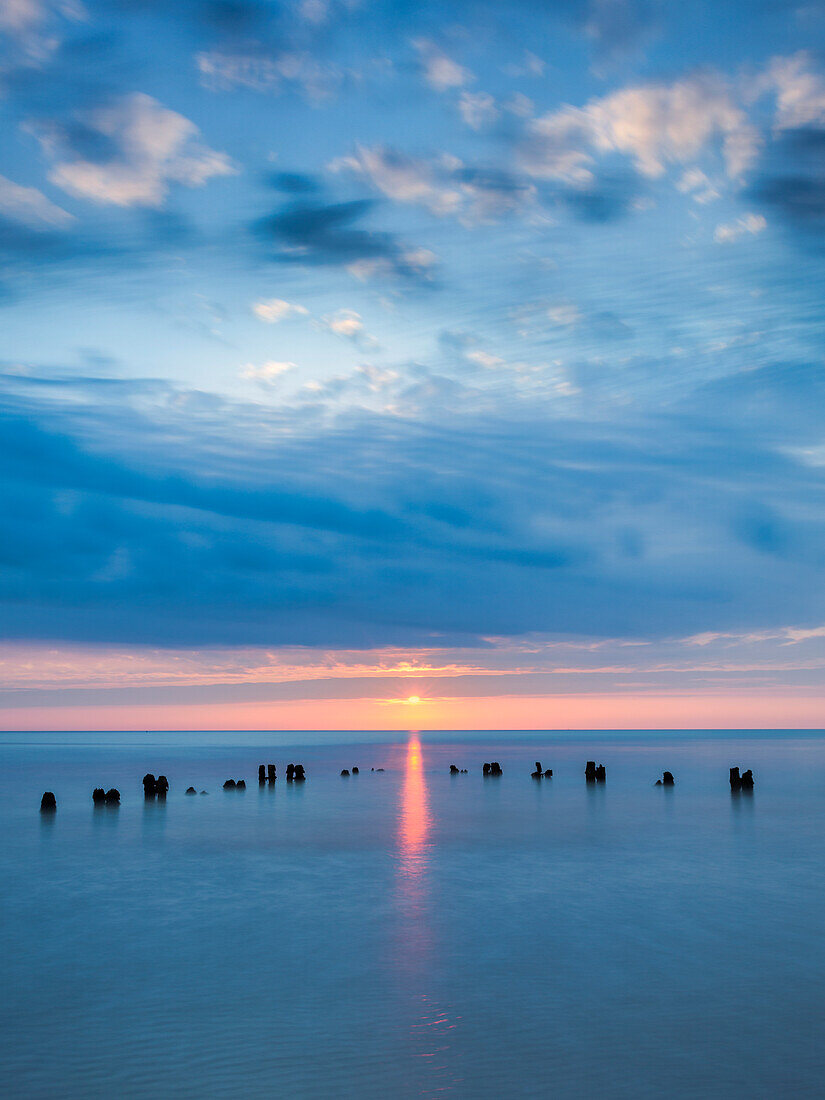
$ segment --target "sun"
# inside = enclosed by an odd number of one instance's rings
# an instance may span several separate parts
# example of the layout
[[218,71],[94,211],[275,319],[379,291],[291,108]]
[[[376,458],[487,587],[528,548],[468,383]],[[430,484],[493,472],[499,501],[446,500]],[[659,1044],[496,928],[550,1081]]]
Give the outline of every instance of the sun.
[[406,701],[409,704],[416,704],[420,703],[420,696],[414,695],[409,697]]

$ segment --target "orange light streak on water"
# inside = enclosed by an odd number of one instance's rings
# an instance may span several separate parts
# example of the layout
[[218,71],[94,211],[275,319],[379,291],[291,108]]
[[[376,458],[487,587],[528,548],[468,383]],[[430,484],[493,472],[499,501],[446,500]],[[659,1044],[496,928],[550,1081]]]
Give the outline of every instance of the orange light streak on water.
[[449,1067],[451,1048],[460,1019],[450,1005],[444,1004],[431,988],[431,970],[437,948],[433,940],[431,885],[429,881],[429,866],[433,845],[432,835],[433,821],[430,809],[421,742],[418,734],[412,733],[407,743],[403,786],[401,790],[397,840],[398,846],[398,898],[400,921],[396,966],[407,995],[410,1016],[408,1020],[409,1036],[418,1059],[425,1068],[418,1086],[418,1095],[425,1096],[449,1094],[461,1085]]
[[419,877],[425,866],[429,844],[428,840],[431,823],[420,739],[417,734],[412,734],[407,745],[404,784],[402,790],[398,840],[402,877],[409,881]]
[[397,902],[403,928],[402,951],[405,962],[415,969],[421,966],[430,949],[430,927],[428,865],[431,846],[430,834],[432,826],[420,739],[414,732],[407,742],[403,782],[400,793],[397,838]]

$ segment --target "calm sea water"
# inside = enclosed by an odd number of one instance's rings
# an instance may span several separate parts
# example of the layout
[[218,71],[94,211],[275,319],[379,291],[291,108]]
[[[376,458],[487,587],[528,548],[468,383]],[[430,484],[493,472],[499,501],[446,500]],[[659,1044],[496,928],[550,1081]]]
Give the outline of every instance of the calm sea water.
[[[3,1094],[12,1097],[426,1097],[815,1097],[825,1089],[825,736],[790,732],[778,734],[606,734],[388,735],[348,745],[331,734],[0,734],[0,983],[0,1057]],[[168,775],[172,788],[165,804],[143,802],[141,779],[146,770]],[[754,796],[731,796],[729,766],[754,768]],[[92,808],[93,786],[121,788],[120,809]],[[607,765],[607,785],[588,789],[582,773],[588,757]],[[276,789],[257,787],[257,763],[278,763]],[[288,786],[282,775],[289,760],[305,763],[308,782]],[[58,813],[41,817],[39,795],[48,788],[58,795]],[[481,764],[494,758],[504,766],[501,779],[482,779]],[[556,772],[551,782],[530,780],[535,759]],[[666,767],[677,776],[673,791],[651,785]],[[247,779],[246,793],[222,792],[226,777]],[[449,763],[469,768],[469,775],[449,776]],[[361,775],[344,780],[338,772],[354,764]],[[210,795],[184,796],[190,783]]]

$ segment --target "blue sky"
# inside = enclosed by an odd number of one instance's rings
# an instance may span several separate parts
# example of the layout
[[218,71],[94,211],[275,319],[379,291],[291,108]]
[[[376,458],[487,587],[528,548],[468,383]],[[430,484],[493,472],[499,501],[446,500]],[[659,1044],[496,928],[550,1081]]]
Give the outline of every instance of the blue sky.
[[118,692],[124,653],[141,669],[141,700],[154,706],[179,667],[182,708],[204,697],[276,699],[289,669],[295,698],[403,694],[396,675],[450,680],[453,699],[509,692],[551,701],[560,690],[586,695],[697,692],[816,697],[825,665],[823,350],[821,315],[825,205],[825,3],[648,3],[628,0],[418,5],[310,0],[295,3],[0,0],[0,406],[3,458],[0,564],[0,702],[11,724],[38,721],[18,708],[68,705],[66,691]]

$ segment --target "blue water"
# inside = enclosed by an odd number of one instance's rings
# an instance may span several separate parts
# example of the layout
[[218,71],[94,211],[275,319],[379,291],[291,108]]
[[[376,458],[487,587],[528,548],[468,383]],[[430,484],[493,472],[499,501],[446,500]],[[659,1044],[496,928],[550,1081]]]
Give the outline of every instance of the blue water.
[[[3,1094],[12,1097],[608,1097],[815,1097],[825,1090],[825,736],[788,734],[525,734],[361,737],[361,744],[344,744],[339,734],[0,734],[0,986],[0,1057]],[[167,774],[172,788],[165,804],[144,803],[140,781],[145,771]],[[733,798],[727,783],[731,764],[754,769],[756,792]],[[121,808],[92,808],[93,786],[121,788]],[[589,757],[607,765],[607,785],[588,789],[582,772]],[[257,763],[274,761],[280,776],[274,790],[257,786]],[[307,783],[288,786],[282,775],[289,760],[305,763]],[[58,796],[57,814],[40,816],[40,794],[48,788]],[[480,764],[495,758],[504,766],[502,778],[483,780]],[[535,759],[556,772],[551,782],[530,780]],[[220,784],[228,777],[247,779],[246,793],[224,793]],[[673,791],[651,785],[666,767],[677,776]],[[354,764],[361,774],[344,780],[338,772]],[[471,771],[451,778],[450,762]],[[190,783],[210,795],[185,796]]]

